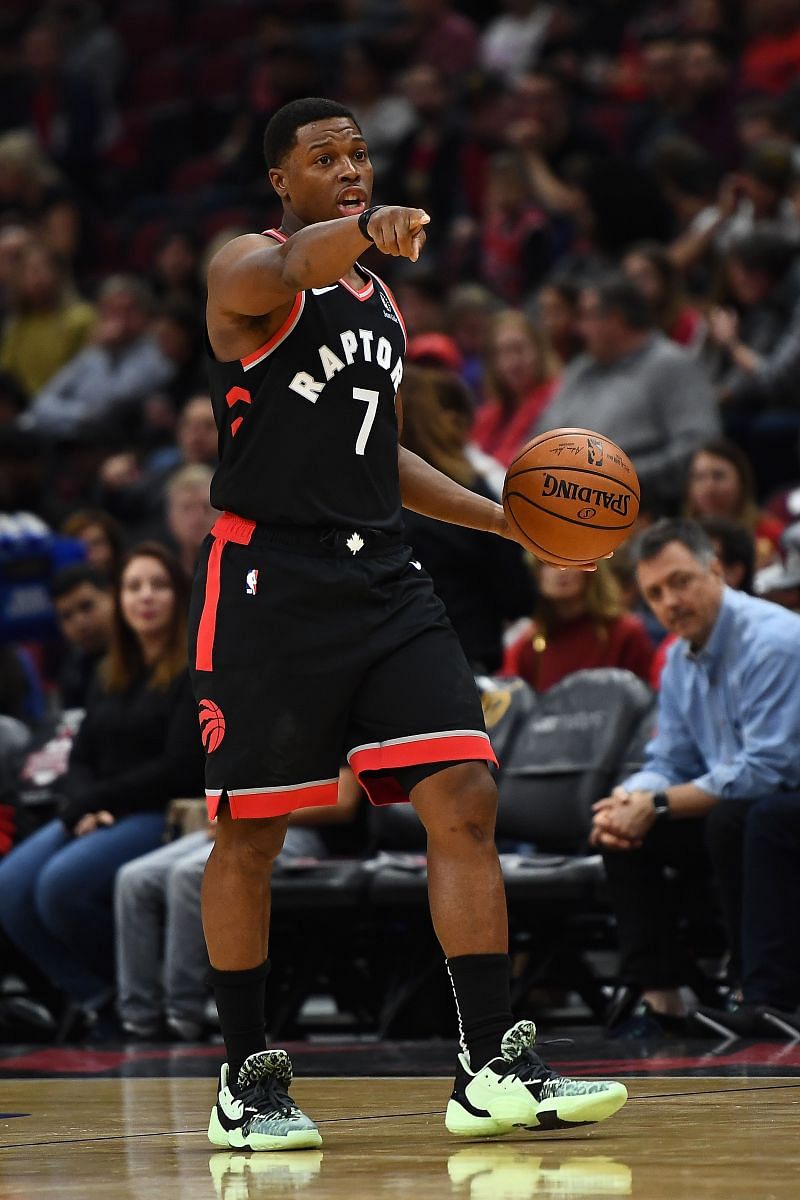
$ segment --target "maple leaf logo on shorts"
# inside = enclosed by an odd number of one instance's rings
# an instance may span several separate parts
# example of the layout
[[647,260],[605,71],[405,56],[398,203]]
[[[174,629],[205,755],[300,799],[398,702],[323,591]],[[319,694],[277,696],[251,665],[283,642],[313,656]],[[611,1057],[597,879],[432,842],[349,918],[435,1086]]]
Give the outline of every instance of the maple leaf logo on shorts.
[[347,540],[345,544],[354,556],[365,546],[364,541],[358,533],[354,532]]

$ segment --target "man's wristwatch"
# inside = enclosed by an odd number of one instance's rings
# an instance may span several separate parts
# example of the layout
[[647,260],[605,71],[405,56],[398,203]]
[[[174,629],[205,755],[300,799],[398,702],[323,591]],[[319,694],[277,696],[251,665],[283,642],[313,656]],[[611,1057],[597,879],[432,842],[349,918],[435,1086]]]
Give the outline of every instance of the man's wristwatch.
[[657,819],[668,819],[670,815],[670,808],[668,796],[665,792],[655,792],[652,797],[652,803]]
[[359,215],[357,223],[359,231],[363,237],[374,243],[374,239],[370,234],[368,230],[369,222],[374,213],[386,205],[376,205],[366,209]]

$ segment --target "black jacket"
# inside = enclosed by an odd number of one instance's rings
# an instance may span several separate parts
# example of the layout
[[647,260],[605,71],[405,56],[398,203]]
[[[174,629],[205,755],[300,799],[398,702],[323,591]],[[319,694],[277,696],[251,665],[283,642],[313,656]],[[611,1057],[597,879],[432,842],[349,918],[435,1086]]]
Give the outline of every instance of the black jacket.
[[149,686],[147,677],[139,678],[125,693],[110,693],[98,679],[88,698],[86,714],[72,749],[68,769],[57,786],[64,797],[58,815],[68,829],[73,829],[83,814],[107,810],[118,818],[138,812],[163,810],[172,798],[203,795],[203,753],[195,703],[187,669],[183,670],[163,692]]

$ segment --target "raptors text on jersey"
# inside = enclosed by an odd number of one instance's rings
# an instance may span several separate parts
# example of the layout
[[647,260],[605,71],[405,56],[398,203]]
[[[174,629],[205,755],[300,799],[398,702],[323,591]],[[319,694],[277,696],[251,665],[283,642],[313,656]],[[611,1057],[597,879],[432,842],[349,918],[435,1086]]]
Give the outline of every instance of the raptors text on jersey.
[[[402,319],[389,289],[379,278],[359,267],[364,283],[356,290],[345,281],[299,293],[283,326],[263,346],[245,358],[225,363],[209,357],[211,395],[219,432],[220,462],[211,485],[213,506],[264,524],[376,529],[393,533],[402,530],[398,464],[396,397],[402,377],[406,339]],[[285,235],[272,229],[266,235],[283,242]]]

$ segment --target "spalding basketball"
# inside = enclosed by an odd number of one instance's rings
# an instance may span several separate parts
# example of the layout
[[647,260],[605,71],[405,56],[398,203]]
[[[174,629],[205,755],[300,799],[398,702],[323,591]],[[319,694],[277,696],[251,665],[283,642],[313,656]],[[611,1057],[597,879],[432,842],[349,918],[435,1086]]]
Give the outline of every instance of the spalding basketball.
[[640,490],[638,478],[628,457],[618,445],[594,431],[578,428],[562,428],[541,434],[525,446],[507,470],[502,499],[507,520],[537,558],[560,567],[576,566],[599,559],[614,551],[628,536],[639,511]]

